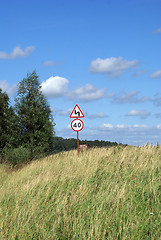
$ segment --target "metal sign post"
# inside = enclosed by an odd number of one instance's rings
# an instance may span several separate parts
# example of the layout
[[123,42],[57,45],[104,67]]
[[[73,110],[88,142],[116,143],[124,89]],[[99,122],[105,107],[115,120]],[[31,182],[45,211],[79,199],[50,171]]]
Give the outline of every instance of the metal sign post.
[[80,149],[79,146],[79,139],[78,130],[77,132],[77,146],[78,158],[79,156]]
[[79,145],[79,136],[78,132],[82,130],[84,126],[84,124],[82,120],[78,118],[82,118],[85,117],[79,106],[78,107],[77,103],[73,110],[71,114],[70,113],[70,118],[77,118],[75,119],[71,122],[71,128],[75,131],[77,132],[77,145],[78,157],[79,155],[80,150]]

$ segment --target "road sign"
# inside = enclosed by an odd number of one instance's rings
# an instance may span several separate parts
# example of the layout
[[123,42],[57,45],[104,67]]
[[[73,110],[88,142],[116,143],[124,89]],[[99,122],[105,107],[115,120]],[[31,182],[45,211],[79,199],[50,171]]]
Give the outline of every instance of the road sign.
[[71,127],[74,131],[78,132],[82,130],[84,126],[84,124],[82,120],[80,119],[74,119],[71,123]]
[[77,103],[72,111],[71,115],[70,113],[70,118],[81,118],[85,117],[79,106],[78,107]]

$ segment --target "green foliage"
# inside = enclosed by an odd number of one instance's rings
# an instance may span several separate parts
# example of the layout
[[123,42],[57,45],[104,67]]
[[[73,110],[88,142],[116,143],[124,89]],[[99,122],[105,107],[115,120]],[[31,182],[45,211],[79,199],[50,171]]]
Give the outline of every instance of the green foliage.
[[53,142],[54,128],[53,119],[51,114],[51,110],[47,102],[46,97],[42,93],[40,84],[38,78],[34,70],[31,74],[27,74],[27,78],[24,78],[19,84],[18,89],[17,96],[15,100],[16,101],[15,108],[17,115],[19,119],[19,124],[21,129],[20,134],[21,141],[26,148],[30,149],[31,157],[34,158],[38,153],[41,154],[45,152],[52,151],[53,146]]
[[2,93],[2,91],[0,88],[0,148],[1,162],[4,157],[3,155],[4,149],[4,148],[9,147],[15,147],[18,145],[19,139],[19,135],[18,119],[12,107],[10,106],[9,105],[9,98],[7,94],[8,93]]
[[0,146],[1,152],[2,150],[5,146],[8,141],[9,127],[8,128],[9,120],[8,116],[9,108],[9,98],[7,94],[6,93],[2,93],[2,91],[0,88]]
[[30,151],[26,148],[22,146],[19,146],[19,147],[12,149],[7,149],[5,152],[5,159],[8,163],[12,164],[13,168],[16,165],[29,162],[30,158]]

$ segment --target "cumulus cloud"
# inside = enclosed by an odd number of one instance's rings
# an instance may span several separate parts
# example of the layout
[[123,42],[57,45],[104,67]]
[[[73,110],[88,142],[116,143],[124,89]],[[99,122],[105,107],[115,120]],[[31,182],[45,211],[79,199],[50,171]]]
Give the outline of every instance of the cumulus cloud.
[[151,115],[149,111],[148,113],[146,110],[133,110],[129,111],[126,115],[127,116],[134,117],[132,116],[137,116],[143,119],[144,119]]
[[10,96],[14,95],[15,91],[16,93],[17,88],[17,84],[11,85],[5,80],[1,80],[0,83],[0,88],[9,95],[12,95]]
[[49,97],[52,98],[65,96],[67,93],[67,89],[69,81],[68,79],[57,76],[53,77],[52,75],[50,78],[45,81],[44,80],[41,84],[43,94],[44,94]]
[[85,84],[87,85],[77,88],[74,90],[68,93],[69,98],[72,99],[78,100],[86,102],[100,99],[105,97],[105,89],[99,89],[94,86],[90,84]]
[[150,75],[150,78],[161,78],[161,70],[159,70],[155,72]]
[[114,57],[110,57],[112,58],[108,58],[104,59],[98,58],[95,60],[91,61],[90,67],[90,71],[93,73],[104,73],[108,74],[113,77],[116,77],[121,75],[125,70],[135,67],[138,63],[138,61],[136,60],[131,60],[133,61],[126,60],[121,57],[116,58]]
[[[57,76],[53,77],[54,76],[51,77],[45,81],[44,80],[41,84],[41,89],[44,95],[45,94],[47,97],[52,98],[61,97],[65,97],[70,100],[79,100],[85,102],[97,100],[105,97],[105,89],[99,89],[96,87],[90,84],[87,84],[85,85],[70,91],[67,90],[68,84],[69,84],[69,80],[68,79]],[[64,114],[66,113],[62,113],[60,114]]]
[[147,96],[139,98],[138,95],[139,95],[139,91],[131,91],[127,93],[121,93],[117,96],[114,97],[112,103],[118,104],[129,103],[139,103],[144,102],[151,99],[150,98],[150,97]]
[[0,59],[15,59],[21,57],[26,57],[30,55],[35,49],[35,47],[34,46],[30,46],[26,47],[23,51],[20,46],[16,46],[11,53],[1,52],[0,53]]

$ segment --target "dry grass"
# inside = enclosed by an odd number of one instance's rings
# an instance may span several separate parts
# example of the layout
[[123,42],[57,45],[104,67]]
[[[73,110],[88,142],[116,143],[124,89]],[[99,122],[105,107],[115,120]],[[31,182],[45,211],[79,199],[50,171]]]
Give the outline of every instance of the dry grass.
[[100,148],[90,149],[81,153],[78,159],[76,151],[60,153],[31,163],[20,170],[8,172],[5,165],[0,166],[0,239],[51,239],[55,240],[60,239],[102,239],[108,239],[112,240],[123,239],[148,239],[160,239],[161,206],[160,202],[161,198],[161,180],[160,176],[161,164],[161,147],[148,146],[141,147],[122,147]]

